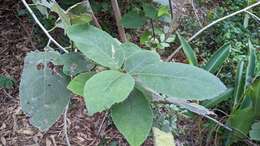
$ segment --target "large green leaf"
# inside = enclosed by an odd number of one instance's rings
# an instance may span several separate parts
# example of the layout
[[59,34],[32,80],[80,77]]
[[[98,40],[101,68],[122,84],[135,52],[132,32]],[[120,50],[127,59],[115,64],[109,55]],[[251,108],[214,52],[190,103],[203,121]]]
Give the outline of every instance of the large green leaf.
[[256,50],[252,44],[250,40],[249,39],[248,45],[249,43],[249,48],[248,61],[246,73],[246,79],[245,77],[246,81],[245,82],[246,86],[250,84],[252,81],[255,73],[256,67]]
[[226,90],[225,86],[217,77],[210,73],[204,70],[191,65],[184,64],[178,63],[155,63],[157,64],[152,64],[145,67],[137,72],[133,74],[139,82],[140,82],[145,86],[159,93],[165,94],[176,98],[189,99],[199,100],[210,99],[220,94]]
[[62,72],[57,69],[53,68],[54,60],[60,55],[56,52],[32,52],[27,55],[25,59],[23,72],[22,74],[20,86],[20,94],[22,110],[28,114],[31,118],[32,124],[42,130],[46,130],[52,126],[56,121],[62,113],[69,100],[71,94],[66,88],[68,83],[66,79],[62,74]]
[[153,127],[154,142],[155,146],[175,146],[174,138],[172,134],[173,133],[167,133],[163,131],[160,130],[160,129]]
[[95,75],[86,82],[84,89],[84,97],[88,111],[89,114],[92,115],[97,112],[101,112],[102,111],[110,108],[113,104],[118,103],[119,103],[125,100],[131,91],[133,90],[135,82],[133,78],[128,74],[127,74],[112,70],[107,70],[109,71],[104,71],[99,73]]
[[179,39],[184,52],[190,64],[195,65],[193,66],[197,66],[198,65],[196,55],[189,43],[178,33],[177,34]]
[[127,42],[120,45],[120,46],[124,52],[125,56],[125,60],[132,55],[140,51],[142,51],[140,47],[139,48],[136,44],[129,42]]
[[67,87],[67,88],[75,94],[77,95],[84,96],[84,88],[85,84],[87,81],[88,80],[96,73],[92,72],[85,72],[87,73],[82,73],[77,76],[71,80]]
[[81,52],[89,58],[102,65],[113,69],[118,69],[122,66],[124,58],[124,53],[120,47],[120,42],[117,40],[113,38],[107,33],[93,26],[89,25],[74,25],[68,28],[68,35],[70,39],[74,41],[76,46],[78,47]]
[[131,74],[136,72],[143,68],[144,67],[150,64],[159,63],[160,61],[160,56],[155,52],[145,50],[141,50],[143,51],[140,51],[131,56],[125,61],[124,68],[127,72]]
[[145,24],[146,20],[146,18],[138,13],[137,11],[133,10],[132,10],[128,12],[124,15],[123,16],[121,20],[121,24],[126,28],[130,28],[135,29],[141,27]]
[[230,53],[230,47],[232,46],[228,45],[225,45],[223,46],[215,52],[211,58],[209,60],[205,66],[204,69],[212,73],[216,73],[219,69],[221,66],[225,61],[229,55]]
[[257,122],[253,124],[251,130],[249,131],[250,139],[258,141],[260,141],[260,122]]
[[145,140],[149,134],[150,131],[152,126],[153,118],[152,110],[148,101],[147,101],[142,93],[136,89],[134,89],[130,94],[128,98],[123,102],[115,105],[112,108],[112,118],[115,124],[118,129],[124,136],[130,144],[132,146],[140,146]]
[[57,58],[57,64],[61,65],[65,65],[63,67],[63,71],[66,75],[73,76],[77,75],[79,73],[90,71],[94,66],[93,62],[92,62],[87,58],[85,56],[78,52],[69,52],[71,53],[66,53],[60,56],[58,60]]
[[238,65],[236,73],[235,85],[234,92],[234,106],[237,106],[238,103],[241,99],[245,89],[245,84],[243,78],[243,76],[244,62],[245,61],[241,60]]

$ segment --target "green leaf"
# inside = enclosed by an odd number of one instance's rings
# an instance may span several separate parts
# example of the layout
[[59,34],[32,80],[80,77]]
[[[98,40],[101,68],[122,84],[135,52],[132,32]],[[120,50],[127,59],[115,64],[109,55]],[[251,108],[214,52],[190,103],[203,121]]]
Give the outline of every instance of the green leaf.
[[157,15],[158,17],[165,16],[169,16],[170,15],[168,6],[164,6],[162,4],[159,8]]
[[257,122],[253,124],[250,131],[249,132],[250,139],[253,140],[260,141],[260,122]]
[[65,12],[59,5],[59,4],[53,1],[51,3],[51,11],[52,11],[58,14],[60,18],[60,21],[61,19],[63,25],[65,29],[66,31],[67,29],[71,24],[69,16],[65,13]]
[[260,120],[260,111],[259,113],[260,109],[260,79],[256,79],[252,85],[253,86],[251,86],[247,89],[249,90],[248,92],[248,96],[250,96],[252,98],[254,111],[255,115],[258,120]]
[[71,23],[72,25],[75,24],[88,24],[92,19],[92,10],[88,3],[89,2],[83,1],[81,2],[80,2],[76,4],[75,4],[68,8],[66,12],[67,14],[70,18]]
[[145,44],[148,40],[149,42],[149,39],[151,35],[151,33],[147,31],[145,31],[140,38],[140,43],[143,44]]
[[179,39],[182,47],[185,54],[188,59],[189,63],[195,66],[198,66],[197,59],[195,53],[188,42],[178,33],[177,34]]
[[250,40],[248,41],[249,47],[248,63],[247,65],[246,76],[246,78],[245,76],[246,80],[245,83],[247,87],[250,83],[251,83],[255,74],[256,66],[256,50],[252,44]]
[[68,34],[69,38],[75,42],[75,44],[84,55],[93,60],[99,64],[103,65],[112,69],[118,69],[122,66],[124,59],[124,53],[120,47],[120,42],[113,38],[107,33],[99,29],[89,25],[73,25],[75,26],[71,26],[68,30]]
[[141,15],[137,12],[133,10],[132,10],[128,12],[124,15],[123,16],[121,20],[121,24],[126,28],[130,28],[135,29],[141,27],[145,24],[146,20],[146,18],[145,17]]
[[154,143],[155,146],[175,146],[175,143],[174,138],[172,134],[173,133],[167,133],[155,127],[153,127]]
[[136,76],[137,81],[141,82],[145,86],[159,93],[165,94],[177,98],[195,100],[199,100],[210,99],[217,96],[226,90],[225,86],[217,77],[210,73],[204,70],[191,65],[184,64],[178,63],[168,63],[158,63],[149,65],[140,70],[132,75]]
[[27,55],[25,59],[24,67],[21,79],[20,87],[20,91],[21,105],[23,111],[27,113],[31,117],[31,121],[33,125],[44,131],[48,129],[56,122],[59,117],[63,112],[65,107],[68,103],[71,94],[66,88],[68,83],[66,78],[62,74],[62,72],[54,68],[53,68],[54,60],[60,55],[56,52],[32,52]]
[[49,14],[48,9],[49,8],[51,8],[51,3],[50,3],[46,0],[32,0],[33,3],[36,4],[36,8],[40,11],[41,14],[47,17],[48,17]]
[[14,85],[15,81],[15,80],[9,77],[2,75],[0,75],[0,90],[1,88],[5,88],[9,89]]
[[155,7],[150,3],[151,4],[144,4],[143,7],[146,18],[147,17],[151,19],[156,19],[157,17],[157,11]]
[[229,99],[233,97],[233,94],[234,90],[235,89],[232,88],[228,89],[224,92],[218,96],[213,98],[209,100],[206,100],[202,102],[202,105],[208,108],[212,108],[216,106],[220,103]]
[[120,46],[124,52],[125,56],[125,60],[131,56],[132,55],[140,51],[142,51],[140,47],[139,48],[136,44],[129,42],[127,42],[120,45]]
[[93,62],[92,62],[87,58],[85,56],[78,52],[69,52],[71,53],[66,53],[60,56],[57,60],[57,64],[61,65],[65,65],[63,67],[63,71],[66,75],[73,76],[77,75],[79,73],[90,71],[94,66]]
[[209,60],[205,66],[204,69],[212,73],[216,73],[220,68],[227,58],[229,56],[230,52],[230,47],[232,46],[228,45],[225,45],[223,46],[215,52],[211,58]]
[[150,64],[159,63],[160,61],[160,56],[155,52],[144,50],[143,50],[134,54],[127,59],[126,58],[124,69],[130,74],[137,72],[144,67]]
[[152,110],[150,106],[150,103],[147,101],[142,93],[136,89],[134,89],[130,94],[128,98],[123,102],[115,105],[112,108],[112,117],[113,121],[117,128],[124,136],[127,140],[131,146],[140,146],[145,140],[149,134],[152,126],[153,119],[153,115]]
[[238,141],[240,137],[241,138],[245,138],[245,137],[248,133],[250,129],[254,119],[254,116],[253,111],[251,107],[248,108],[240,109],[231,114],[230,117],[227,122],[229,126],[233,129],[235,129],[232,133],[228,133],[228,141],[227,143],[231,144]]
[[243,24],[244,28],[247,28],[248,27],[249,19],[250,18],[249,14],[246,13],[244,17],[244,21]]
[[95,75],[86,82],[84,89],[84,97],[88,111],[89,114],[92,115],[97,112],[102,112],[102,111],[110,108],[113,104],[118,103],[119,103],[125,100],[131,91],[133,90],[135,82],[134,80],[129,74],[125,74],[117,71],[111,70],[107,70],[109,71],[104,71],[99,73]]
[[77,76],[71,80],[67,87],[67,88],[75,94],[77,95],[84,96],[84,89],[85,83],[96,73],[92,72],[85,72],[87,73],[82,73]]
[[243,78],[243,74],[244,62],[245,61],[241,60],[238,65],[237,69],[235,82],[234,95],[234,106],[236,106],[240,100],[241,98],[244,93],[245,86]]
[[72,25],[75,24],[88,24],[92,19],[93,18],[89,15],[83,14],[79,15],[70,15],[70,17]]

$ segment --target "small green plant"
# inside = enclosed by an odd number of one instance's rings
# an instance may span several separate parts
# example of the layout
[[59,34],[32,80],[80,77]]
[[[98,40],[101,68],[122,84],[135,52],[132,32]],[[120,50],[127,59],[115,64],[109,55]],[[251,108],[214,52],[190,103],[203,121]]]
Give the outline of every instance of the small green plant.
[[[175,99],[188,100],[201,100],[210,99],[220,94],[226,90],[225,85],[216,77],[212,74],[202,69],[187,64],[162,62],[159,55],[153,51],[143,50],[131,42],[121,43],[107,33],[89,24],[78,22],[72,25],[71,19],[56,3],[52,3],[51,9],[59,14],[61,22],[65,31],[70,39],[81,52],[75,53],[71,52],[61,55],[55,51],[51,50],[44,52],[32,52],[27,55],[25,59],[25,64],[20,85],[20,93],[22,109],[31,116],[32,124],[38,127],[42,130],[47,130],[57,119],[61,114],[68,103],[71,95],[70,91],[77,95],[83,96],[87,107],[87,114],[90,115],[107,110],[111,110],[112,119],[117,128],[125,137],[131,145],[137,146],[142,144],[149,134],[152,127],[153,119],[153,113],[150,105],[159,102],[170,101]],[[92,68],[96,66],[102,66],[104,71],[98,71]],[[167,97],[160,96],[159,93],[166,95]],[[72,77],[71,82],[68,77]],[[154,95],[157,95],[155,99]]]
[[[190,65],[186,64],[170,62],[163,62],[155,51],[145,50],[130,42],[121,43],[121,42],[106,32],[90,24],[93,17],[92,13],[74,13],[82,6],[88,10],[90,9],[89,5],[76,4],[64,11],[55,1],[49,2],[45,1],[44,5],[49,9],[59,15],[56,26],[62,28],[72,43],[69,50],[63,50],[64,54],[60,54],[48,45],[44,52],[35,51],[27,54],[21,80],[20,87],[21,106],[24,111],[31,116],[31,121],[33,125],[44,131],[48,130],[60,116],[69,104],[70,97],[74,95],[78,95],[83,97],[87,108],[87,114],[91,116],[96,113],[106,111],[110,112],[114,124],[126,139],[131,146],[138,146],[142,144],[148,136],[152,128],[154,116],[152,109],[152,105],[161,104],[174,104],[200,115],[211,118],[208,115],[213,113],[206,108],[197,104],[188,102],[191,100],[198,101],[207,100],[207,104],[211,102],[220,102],[219,97],[228,92],[227,87],[213,73],[217,72],[229,54],[230,46],[225,45],[216,52],[203,68],[200,68],[195,54],[189,44],[181,35],[177,33],[179,39],[185,54],[189,61]],[[251,83],[253,74],[250,67],[247,72],[246,83]],[[154,15],[151,11],[147,11],[151,8],[144,7],[148,18]],[[153,128],[154,135],[167,135]],[[257,130],[258,122],[252,128],[251,136]],[[237,104],[240,100],[240,93],[235,95]],[[165,8],[161,8],[160,15],[164,15]],[[126,14],[129,20],[135,12],[131,12],[131,15]],[[160,143],[157,136],[155,136],[155,143]],[[238,91],[241,87],[236,86],[234,92]],[[220,123],[225,129],[231,129]],[[164,38],[159,41],[168,40]],[[174,139],[170,136],[170,140]]]
[[14,79],[3,75],[0,75],[0,89],[3,88],[7,88],[8,89],[12,87],[14,85],[15,81]]

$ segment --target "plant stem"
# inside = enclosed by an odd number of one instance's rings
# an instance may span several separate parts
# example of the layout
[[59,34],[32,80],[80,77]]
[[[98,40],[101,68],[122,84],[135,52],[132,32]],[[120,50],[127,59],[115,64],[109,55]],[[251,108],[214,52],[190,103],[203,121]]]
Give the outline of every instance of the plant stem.
[[[257,2],[245,8],[235,12],[223,17],[216,20],[206,26],[201,29],[191,37],[188,41],[189,42],[191,41],[198,36],[203,32],[212,26],[226,19],[236,15],[240,13],[245,12],[250,9],[254,7],[255,7],[260,4],[260,1]],[[171,61],[171,60],[173,57],[182,47],[181,46],[179,47],[168,57],[166,61]]]
[[124,28],[123,27],[120,22],[121,20],[121,14],[117,0],[111,0],[111,2],[114,14],[116,20],[116,24],[117,26],[120,39],[122,42],[126,42],[127,40]]
[[[87,5],[87,8],[88,6],[91,10],[93,22],[94,22],[95,26],[101,29],[101,25],[99,24],[98,20],[95,15],[91,7],[89,0],[85,0],[85,1]],[[84,2],[84,1],[83,0],[83,2]]]
[[63,51],[66,53],[68,53],[68,51],[57,42],[48,32],[41,23],[38,19],[37,17],[32,10],[25,0],[21,0],[26,8],[29,12],[35,21],[42,30],[51,41],[58,47]]
[[153,25],[153,20],[151,18],[150,21],[152,29],[152,34],[154,41],[156,39],[155,32],[154,23]]

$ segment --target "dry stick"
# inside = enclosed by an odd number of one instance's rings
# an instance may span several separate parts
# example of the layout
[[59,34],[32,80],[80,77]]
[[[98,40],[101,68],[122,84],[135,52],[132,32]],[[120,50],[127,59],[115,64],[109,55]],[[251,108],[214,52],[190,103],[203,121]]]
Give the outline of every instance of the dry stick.
[[174,15],[173,8],[172,0],[169,0],[170,12],[171,16],[171,20],[169,29],[167,33],[166,34],[165,40],[167,40],[168,37],[169,39],[169,37],[172,33],[172,32],[176,30],[178,26],[177,22],[174,20],[172,19],[174,19],[173,16]]
[[90,4],[89,0],[85,0],[85,1],[90,9],[91,9],[92,17],[94,23],[96,27],[100,28],[101,30],[101,26],[98,21],[98,20],[94,14],[94,13]]
[[64,115],[64,131],[66,142],[68,146],[71,146],[68,134],[67,129],[67,112],[69,107],[70,101],[69,101],[65,108]]
[[[208,25],[201,29],[191,37],[188,41],[189,42],[191,41],[199,35],[204,31],[214,25],[226,19],[236,15],[240,13],[245,12],[250,9],[260,4],[260,1],[258,1],[258,2],[251,5],[245,8],[235,12],[226,16],[221,18],[214,21]],[[171,61],[171,60],[176,53],[183,47],[179,46],[167,59],[166,61]]]
[[63,51],[66,53],[68,53],[68,51],[57,42],[48,32],[41,23],[36,16],[30,7],[25,0],[21,0],[26,8],[29,12],[35,21],[42,30],[51,41],[58,47]]
[[123,27],[120,22],[121,18],[121,14],[118,4],[117,0],[111,0],[111,2],[114,14],[116,20],[116,24],[117,26],[120,39],[122,42],[126,42],[127,40],[124,28]]
[[203,27],[202,23],[200,22],[200,18],[198,14],[198,12],[195,6],[194,1],[195,0],[191,0],[191,4],[195,15],[200,26],[201,27]]
[[246,10],[245,12],[252,16],[258,23],[260,22],[260,18],[254,14],[249,11]]

